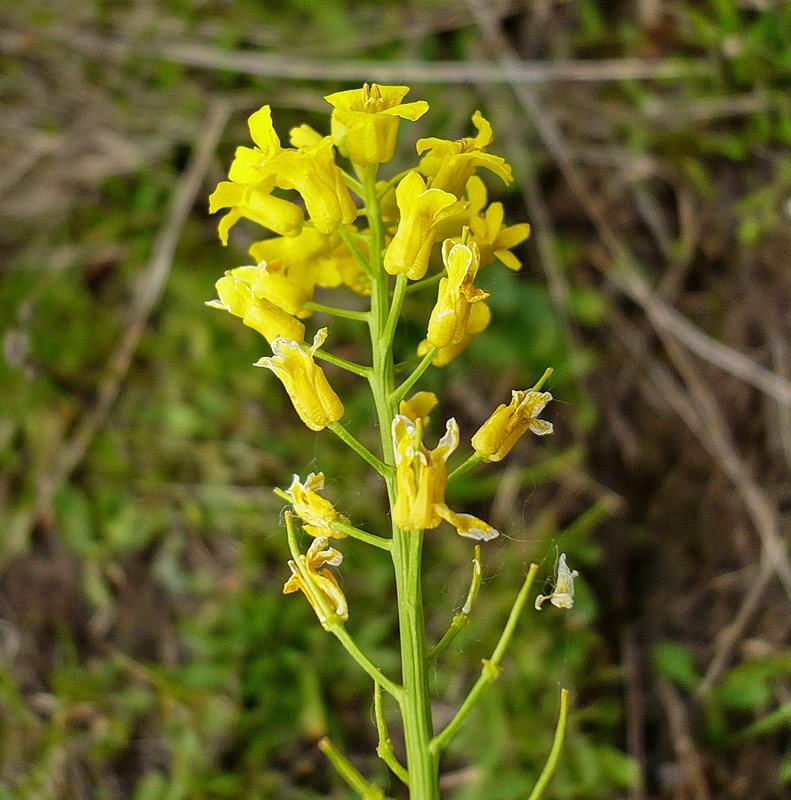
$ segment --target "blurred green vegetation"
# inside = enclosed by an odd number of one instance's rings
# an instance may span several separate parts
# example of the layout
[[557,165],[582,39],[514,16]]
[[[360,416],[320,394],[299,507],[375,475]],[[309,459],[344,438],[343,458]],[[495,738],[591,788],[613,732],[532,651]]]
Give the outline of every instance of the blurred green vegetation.
[[[485,57],[466,3],[431,0],[380,3],[309,0],[288,3],[172,2],[120,5],[61,1],[46,7],[24,1],[5,11],[3,90],[10,100],[3,135],[33,155],[4,216],[2,243],[15,260],[0,284],[5,359],[0,359],[0,580],[0,800],[187,800],[347,797],[313,745],[328,731],[370,776],[386,777],[375,755],[371,688],[298,598],[280,596],[288,553],[272,487],[286,484],[292,472],[325,471],[332,499],[356,522],[381,526],[381,487],[336,441],[301,429],[278,384],[250,366],[265,350],[265,342],[233,319],[203,307],[221,270],[243,263],[251,229],[236,232],[230,248],[221,249],[203,198],[246,136],[243,122],[249,110],[271,101],[280,131],[302,121],[326,130],[321,95],[347,84],[263,79],[226,69],[200,70],[155,55],[156,45],[191,42],[223,51],[267,49],[293,57],[441,60]],[[551,791],[557,799],[618,797],[639,784],[637,764],[627,752],[617,609],[613,611],[612,533],[638,561],[647,550],[641,513],[624,515],[623,498],[599,483],[610,447],[601,443],[613,356],[607,325],[613,298],[600,280],[577,280],[590,257],[590,225],[565,199],[541,146],[530,140],[557,226],[552,243],[571,289],[567,322],[556,311],[534,246],[522,248],[527,267],[519,276],[491,266],[482,278],[492,295],[493,324],[456,363],[425,380],[469,434],[514,385],[528,385],[552,364],[556,437],[524,444],[503,471],[488,468],[453,491],[506,532],[484,555],[485,583],[470,626],[458,637],[433,676],[439,721],[456,704],[488,653],[530,559],[549,577],[559,551],[582,573],[574,612],[529,613],[519,628],[506,668],[454,743],[444,767],[448,798],[506,800],[525,797],[550,746],[560,685],[574,689],[568,747]],[[776,247],[791,192],[791,103],[788,94],[791,4],[683,1],[646,22],[629,5],[582,0],[548,5],[544,32],[528,27],[539,12],[516,2],[498,4],[512,38],[529,58],[666,58],[691,68],[678,79],[609,82],[569,89],[568,108],[593,127],[580,159],[587,170],[612,161],[625,170],[648,169],[645,184],[662,202],[703,210],[697,259],[717,264],[727,241],[746,248]],[[171,274],[108,419],[43,515],[36,511],[38,492],[94,398],[128,320],[135,287],[197,136],[209,97],[225,96],[235,109],[199,200],[181,231]],[[702,742],[718,753],[766,732],[744,728],[770,712],[778,683],[790,678],[787,655],[772,653],[731,669],[706,703]],[[342,573],[355,637],[381,667],[395,670],[392,578],[383,558],[349,541]],[[429,629],[438,636],[464,599],[471,548],[439,532],[428,543],[425,578]],[[522,111],[470,86],[414,85],[433,107],[416,135],[462,136],[475,107],[496,117]],[[691,694],[702,679],[694,651],[668,632],[652,653],[656,673]],[[360,382],[334,373],[353,431],[375,441]],[[671,266],[690,262],[688,220],[657,234]],[[404,358],[421,335],[429,300],[410,299],[398,345]],[[660,279],[644,222],[637,220],[633,238],[647,275]],[[526,216],[518,188],[489,185],[515,223]],[[355,354],[354,323],[333,324],[333,344]],[[705,318],[723,319],[722,296],[713,292],[703,302]],[[414,157],[404,136],[393,173]],[[647,455],[646,475],[661,473],[661,456]],[[788,782],[791,771],[785,759],[778,775]],[[603,621],[597,596],[611,604]],[[622,177],[602,193],[623,190]]]

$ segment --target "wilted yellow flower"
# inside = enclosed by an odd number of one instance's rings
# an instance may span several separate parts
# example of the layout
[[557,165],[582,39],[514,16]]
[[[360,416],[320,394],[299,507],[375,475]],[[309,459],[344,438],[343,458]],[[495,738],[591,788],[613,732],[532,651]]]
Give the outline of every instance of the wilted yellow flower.
[[429,529],[437,527],[444,520],[454,526],[460,535],[478,540],[487,541],[496,537],[498,533],[492,526],[472,515],[456,513],[445,504],[445,491],[448,477],[447,460],[459,445],[459,431],[455,419],[448,420],[445,433],[434,450],[427,450],[422,440],[426,415],[436,403],[436,397],[431,392],[420,392],[401,406],[401,412],[393,420],[392,433],[395,452],[397,497],[393,509],[393,521],[403,529]]
[[[491,319],[491,311],[485,302],[477,302],[471,306],[464,335],[458,343],[450,344],[439,349],[432,360],[433,365],[439,367],[447,365],[467,348],[476,334],[482,332],[488,325]],[[426,338],[418,345],[417,352],[421,357],[433,347]]]
[[435,449],[429,451],[422,443],[423,426],[420,420],[415,421],[399,413],[393,420],[392,433],[395,452],[397,499],[393,509],[393,519],[398,526],[404,529],[426,529],[438,527],[442,520],[435,507],[443,502],[448,473],[446,463],[449,457],[458,448],[459,432],[457,421],[452,418],[446,423],[446,431]]
[[417,280],[423,277],[427,270],[432,247],[436,239],[438,224],[444,219],[457,213],[464,208],[464,203],[448,192],[435,188],[427,189],[423,178],[414,170],[409,172],[399,184],[396,191],[396,197],[401,216],[396,233],[387,248],[384,259],[384,267],[389,274],[406,273],[410,279]]
[[467,137],[454,141],[435,138],[426,138],[418,140],[416,148],[419,155],[429,151],[420,161],[420,171],[431,179],[431,186],[451,193],[460,198],[468,181],[477,167],[483,167],[498,175],[506,184],[512,181],[512,173],[510,165],[501,157],[485,152],[485,148],[493,141],[491,124],[481,115],[480,111],[475,111],[472,117],[472,121],[478,132],[475,137]]
[[324,473],[310,473],[304,483],[300,482],[298,475],[294,475],[291,484],[285,493],[289,496],[295,513],[302,519],[304,530],[314,537],[321,536],[337,538],[344,538],[347,534],[331,527],[333,522],[341,522],[349,524],[349,519],[336,510],[331,502],[317,493],[324,488]]
[[229,229],[241,218],[247,218],[282,235],[294,235],[298,233],[304,220],[302,209],[293,203],[270,194],[276,183],[275,177],[270,170],[270,165],[282,151],[279,139],[272,123],[270,106],[266,105],[249,117],[248,126],[255,148],[238,147],[229,171],[229,181],[220,182],[209,199],[209,209],[212,214],[222,208],[232,209],[219,222],[219,235],[223,244],[227,244]]
[[473,305],[489,297],[488,293],[474,286],[474,282],[480,263],[478,248],[474,242],[466,244],[445,240],[442,247],[442,256],[448,275],[442,278],[439,285],[437,300],[429,319],[427,339],[432,346],[441,348],[461,343],[467,335],[469,319]]
[[[311,295],[314,286],[327,287],[337,287],[342,283],[362,294],[370,293],[370,279],[363,271],[357,260],[337,233],[323,234],[313,228],[305,227],[299,235],[294,237],[274,237],[253,243],[248,251],[258,263],[266,261],[271,269],[281,269],[291,281],[310,288]],[[365,244],[361,243],[360,250],[366,252]]]
[[344,413],[343,404],[330,385],[322,368],[315,363],[314,354],[327,337],[327,328],[321,328],[315,335],[312,346],[308,348],[294,340],[282,337],[276,338],[271,344],[274,357],[262,357],[255,365],[270,369],[282,382],[300,418],[311,430],[318,431],[324,429],[327,425],[340,419]]
[[554,589],[550,595],[538,595],[535,602],[535,608],[540,611],[544,601],[549,600],[555,606],[559,608],[568,609],[573,608],[574,598],[574,579],[580,574],[575,570],[570,570],[566,562],[566,555],[564,553],[560,555],[557,567],[557,572]]
[[494,462],[502,460],[526,431],[530,430],[537,435],[545,435],[553,432],[553,424],[537,417],[552,398],[551,392],[513,390],[511,402],[507,405],[501,404],[483,424],[472,438],[472,445],[476,452],[487,461]]
[[341,224],[349,224],[356,219],[357,209],[344,182],[342,173],[335,161],[330,137],[324,137],[317,142],[294,149],[284,149],[269,165],[281,188],[296,189],[304,200],[308,213],[316,228],[323,233],[331,233]]
[[480,541],[490,541],[498,536],[499,532],[490,524],[470,514],[456,512],[449,508],[445,503],[436,505],[436,511],[443,519],[454,527],[460,536]]
[[262,334],[271,344],[279,337],[300,341],[304,339],[304,325],[281,307],[265,297],[257,297],[253,287],[262,268],[251,266],[229,270],[215,284],[219,299],[206,302],[208,306],[225,310],[242,319],[243,323]]
[[525,223],[509,226],[504,225],[504,209],[502,203],[497,202],[491,203],[483,213],[487,200],[487,190],[482,180],[474,174],[467,183],[466,194],[469,204],[468,215],[466,223],[470,228],[472,239],[479,248],[481,266],[485,266],[498,259],[510,269],[515,270],[521,269],[521,261],[511,252],[512,248],[526,240],[530,234],[530,225]]
[[330,607],[336,617],[345,622],[348,618],[348,606],[345,596],[334,575],[327,567],[341,565],[343,557],[339,551],[329,546],[329,539],[325,536],[317,536],[311,544],[306,555],[298,555],[303,567],[308,574],[309,581],[305,580],[294,560],[287,562],[292,574],[283,587],[283,595],[302,591],[310,603],[323,627],[329,629],[329,619],[322,606],[321,600]]
[[338,149],[354,163],[361,166],[387,162],[393,157],[400,119],[416,120],[428,111],[428,105],[424,100],[404,104],[400,102],[410,90],[407,86],[381,86],[375,83],[370,85],[366,83],[362,88],[334,93],[324,97],[334,107],[331,120],[332,137]]

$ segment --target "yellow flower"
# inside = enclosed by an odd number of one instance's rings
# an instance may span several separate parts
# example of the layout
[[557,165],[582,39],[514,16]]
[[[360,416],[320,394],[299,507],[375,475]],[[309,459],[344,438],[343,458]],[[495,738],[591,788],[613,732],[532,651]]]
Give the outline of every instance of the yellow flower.
[[314,358],[315,351],[322,345],[327,335],[327,328],[322,328],[315,335],[312,346],[308,348],[289,338],[279,337],[270,343],[274,357],[263,357],[254,365],[270,369],[282,382],[300,418],[311,429],[317,431],[324,429],[327,425],[340,419],[344,413],[343,404],[330,385],[322,368],[315,363]]
[[303,568],[308,574],[308,581],[304,578],[297,564],[292,560],[287,562],[292,574],[283,587],[283,595],[302,591],[310,603],[323,627],[329,630],[329,619],[322,606],[329,606],[335,616],[345,622],[348,618],[348,606],[345,596],[334,575],[327,567],[341,565],[343,556],[340,552],[330,546],[327,536],[317,536],[311,544],[306,555],[299,554],[299,559]]
[[438,398],[433,392],[425,391],[421,391],[412,396],[409,400],[400,401],[399,410],[400,414],[410,419],[413,423],[417,423],[419,419],[424,430],[428,424],[429,419],[428,415],[432,409],[438,405]]
[[304,339],[304,325],[272,301],[263,297],[257,297],[253,289],[253,285],[260,268],[251,266],[228,271],[215,284],[219,299],[206,302],[208,306],[225,310],[242,319],[243,323],[262,334],[271,345],[279,336],[300,341]]
[[[327,235],[307,226],[297,237],[275,237],[256,242],[249,248],[249,252],[257,262],[266,261],[270,267],[282,268],[291,281],[307,286],[311,286],[335,287],[343,283],[359,293],[370,294],[370,281],[358,262],[337,233]],[[364,245],[360,247],[364,255],[366,250]]]
[[530,430],[537,435],[545,435],[553,432],[553,424],[537,417],[552,398],[551,393],[546,392],[514,390],[512,394],[512,399],[509,405],[501,404],[483,424],[472,438],[472,446],[478,454],[484,457],[486,461],[494,462],[502,460],[526,431]]
[[439,285],[437,301],[431,314],[428,325],[427,341],[433,346],[441,348],[461,343],[467,335],[469,319],[473,305],[489,297],[488,293],[474,286],[474,282],[480,263],[478,249],[474,242],[467,244],[455,244],[450,240],[445,240],[442,247],[442,256],[447,272],[447,277],[442,278]]
[[503,226],[504,212],[502,202],[491,203],[482,214],[487,202],[487,192],[484,182],[477,176],[473,175],[467,183],[466,194],[469,204],[469,215],[467,220],[473,240],[479,248],[481,266],[485,266],[498,259],[510,269],[518,271],[522,265],[520,260],[511,252],[512,248],[526,240],[530,234],[530,225],[526,223],[509,226]]
[[219,224],[219,235],[223,244],[227,244],[229,229],[241,218],[247,218],[282,235],[296,235],[304,222],[304,215],[300,207],[289,201],[270,195],[276,182],[269,169],[270,164],[283,151],[272,123],[270,106],[264,106],[248,118],[248,126],[255,148],[238,147],[229,171],[229,181],[220,182],[209,199],[209,209],[212,214],[222,208],[231,208],[230,212],[223,217]]
[[428,450],[422,443],[423,426],[420,420],[415,421],[399,413],[393,420],[392,433],[395,451],[397,499],[393,509],[393,518],[396,524],[403,529],[426,529],[438,527],[442,519],[437,511],[437,506],[444,503],[444,496],[448,473],[446,463],[449,457],[459,445],[459,429],[455,419],[448,420],[445,433],[434,450]]
[[[440,348],[432,360],[433,365],[439,367],[445,366],[463,352],[473,340],[475,334],[482,332],[488,325],[491,319],[491,311],[485,302],[478,302],[472,305],[467,322],[465,334],[458,343],[445,346]],[[422,356],[430,350],[432,346],[426,338],[418,345],[417,353]]]
[[554,589],[550,595],[538,595],[535,602],[535,608],[540,611],[544,601],[549,600],[555,606],[559,608],[568,609],[573,608],[574,598],[574,579],[580,574],[575,570],[570,570],[566,562],[566,556],[563,552],[559,558]]
[[220,182],[209,198],[209,212],[213,214],[223,208],[230,208],[229,212],[222,217],[218,225],[219,236],[223,245],[227,245],[229,232],[239,219],[248,219],[281,235],[292,236],[299,232],[304,221],[304,214],[301,208],[293,203],[270,194],[274,184],[274,180],[248,185],[226,181]]
[[330,94],[324,98],[334,107],[331,120],[332,137],[336,145],[343,154],[348,156],[353,163],[361,166],[387,162],[393,157],[400,119],[417,120],[429,109],[425,100],[402,104],[402,100],[410,90],[405,86],[381,86],[375,83],[370,85],[366,83],[362,88]]
[[437,235],[437,226],[442,220],[459,212],[464,206],[463,202],[457,200],[452,194],[435,188],[427,189],[424,180],[414,169],[399,184],[395,193],[401,216],[396,233],[387,248],[384,259],[384,267],[389,274],[406,273],[410,279],[417,280],[423,277],[427,271],[430,254]]
[[294,511],[304,522],[303,529],[314,537],[321,536],[340,538],[344,538],[347,534],[331,527],[332,523],[337,521],[349,524],[348,518],[338,512],[330,501],[317,493],[324,488],[324,473],[310,473],[304,483],[300,482],[298,475],[294,475],[291,484],[285,492],[291,500]]
[[[317,230],[325,234],[333,232],[340,224],[349,224],[356,219],[357,209],[344,182],[342,173],[335,161],[330,137],[324,137],[313,143],[294,149],[283,149],[269,166],[281,188],[297,190],[303,198],[307,211]],[[298,137],[297,141],[304,141],[303,137]]]
[[418,156],[430,150],[420,161],[420,171],[431,179],[431,186],[451,193],[460,198],[468,181],[477,167],[483,167],[497,175],[506,183],[510,183],[512,179],[511,166],[501,157],[488,153],[484,150],[493,140],[491,124],[481,115],[479,110],[472,115],[472,121],[478,132],[475,137],[469,137],[454,141],[431,138],[419,139],[416,145]]
[[436,397],[431,392],[420,392],[401,406],[401,413],[393,419],[392,432],[395,451],[397,497],[393,509],[393,521],[400,527],[407,530],[436,528],[444,520],[455,527],[459,535],[481,541],[489,541],[499,534],[492,526],[472,515],[456,513],[446,505],[444,496],[448,478],[447,461],[459,444],[459,432],[455,418],[446,423],[446,431],[435,449],[429,450],[423,445],[422,436],[428,413],[436,403]]

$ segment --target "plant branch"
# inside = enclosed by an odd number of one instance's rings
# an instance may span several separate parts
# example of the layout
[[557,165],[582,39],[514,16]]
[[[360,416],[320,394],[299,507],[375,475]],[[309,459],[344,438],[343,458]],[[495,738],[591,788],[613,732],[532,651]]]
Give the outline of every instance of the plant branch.
[[383,477],[389,476],[393,469],[385,464],[342,425],[338,422],[332,422],[327,427],[332,431],[346,444],[359,455],[368,463]]
[[395,406],[399,403],[422,376],[429,367],[439,348],[433,346],[422,358],[411,374],[393,391],[390,400]]
[[408,771],[396,758],[384,716],[383,701],[381,686],[374,681],[374,703],[375,715],[378,737],[377,754],[393,772],[405,785],[409,785],[409,778]]
[[324,627],[337,638],[349,654],[368,675],[400,702],[403,692],[403,688],[391,680],[377,667],[370,660],[361,650],[345,628],[343,621],[337,616],[316,584],[310,572],[306,567],[297,543],[293,520],[294,514],[288,510],[285,515],[288,543],[293,560],[307,589],[315,603],[321,610],[326,620]]
[[381,334],[384,342],[389,347],[391,346],[400,314],[407,287],[408,280],[406,274],[402,274],[397,275],[393,296],[384,329]]
[[327,758],[341,778],[364,800],[386,800],[384,793],[380,788],[368,782],[364,777],[341,752],[328,737],[323,737],[318,743],[318,747]]
[[368,312],[349,310],[327,305],[312,301],[309,301],[303,304],[306,309],[319,312],[338,317],[364,322],[368,322]]
[[362,253],[353,239],[352,230],[339,226],[337,230],[340,237],[367,275],[371,276],[371,268],[368,260]]
[[325,362],[330,363],[354,374],[367,378],[370,373],[370,367],[358,364],[333,354],[320,348],[314,350],[314,355]]
[[500,663],[513,635],[516,625],[527,600],[531,585],[538,569],[538,564],[531,564],[529,570],[508,617],[506,624],[490,659],[484,659],[481,674],[463,702],[456,714],[442,731],[433,738],[430,745],[433,753],[437,756],[457,732],[479,699],[485,688],[497,678],[501,669]]
[[448,484],[464,476],[480,463],[486,459],[476,452],[472,454],[463,462],[453,470],[450,473],[448,477]]
[[406,293],[409,294],[416,292],[433,285],[439,282],[446,274],[444,270],[440,272],[411,284],[406,288]]
[[460,612],[454,615],[449,627],[443,636],[430,650],[427,656],[428,660],[433,662],[444,651],[460,631],[469,624],[471,612],[479,591],[482,579],[481,556],[481,545],[476,545],[473,560],[473,568],[471,581],[466,600]]
[[549,755],[536,784],[527,800],[539,800],[555,772],[564,742],[567,722],[569,691],[561,688],[559,715],[552,746]]

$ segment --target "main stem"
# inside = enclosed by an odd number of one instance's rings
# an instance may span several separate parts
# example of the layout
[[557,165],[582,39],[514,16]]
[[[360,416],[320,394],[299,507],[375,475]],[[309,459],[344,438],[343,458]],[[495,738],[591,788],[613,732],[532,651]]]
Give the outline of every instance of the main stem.
[[[404,530],[393,524],[392,556],[395,572],[400,638],[403,694],[401,704],[411,800],[438,800],[438,762],[430,747],[433,731],[428,687],[425,627],[423,611],[421,574],[423,530]],[[390,400],[394,387],[394,365],[392,351],[392,327],[388,330],[387,321],[390,308],[390,295],[387,277],[382,264],[384,234],[376,187],[376,168],[371,166],[362,172],[366,209],[371,235],[370,260],[372,283],[371,313],[369,320],[372,348],[372,370],[370,382],[379,422],[384,462],[393,467],[395,462],[390,425],[396,412],[395,404]],[[396,491],[393,473],[385,477],[391,510],[395,503]]]

